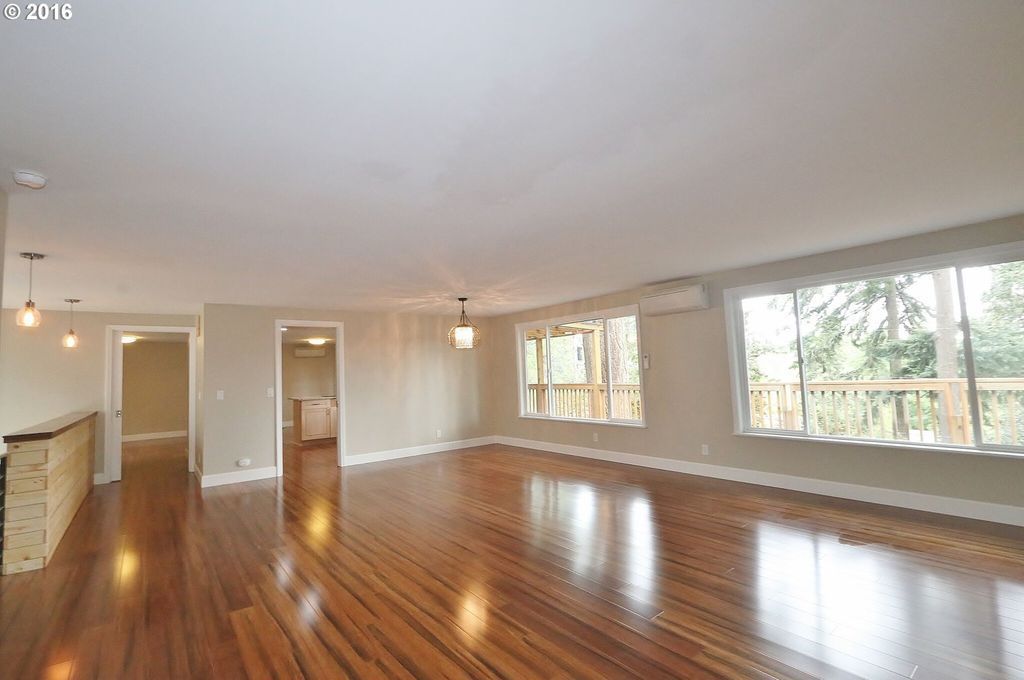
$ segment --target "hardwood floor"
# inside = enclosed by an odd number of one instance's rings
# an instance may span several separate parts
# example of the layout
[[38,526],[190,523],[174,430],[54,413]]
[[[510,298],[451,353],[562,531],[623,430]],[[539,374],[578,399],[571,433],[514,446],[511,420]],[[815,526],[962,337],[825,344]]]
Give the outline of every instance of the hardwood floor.
[[128,445],[123,483],[98,487],[86,501],[48,569],[0,578],[0,676],[7,678],[461,677],[660,678],[1019,678],[1024,677],[1024,534],[1023,530],[525,450],[494,446],[337,470],[331,446],[288,451],[285,478],[202,490],[186,471],[182,439]]

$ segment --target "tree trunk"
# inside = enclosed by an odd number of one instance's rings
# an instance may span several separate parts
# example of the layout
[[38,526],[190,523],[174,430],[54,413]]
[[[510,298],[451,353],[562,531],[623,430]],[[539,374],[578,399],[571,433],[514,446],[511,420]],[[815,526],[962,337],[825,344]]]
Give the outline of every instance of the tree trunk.
[[[891,344],[897,343],[900,339],[900,329],[898,299],[895,278],[886,280],[885,302],[887,321],[887,337]],[[905,392],[895,392],[894,399],[896,439],[909,440],[909,420]],[[901,378],[902,368],[902,359],[896,355],[890,355],[889,363],[890,367],[890,374],[893,379]]]
[[957,336],[958,330],[956,323],[952,279],[953,273],[950,268],[932,272],[936,303],[936,327],[935,342],[937,378],[950,381],[951,386],[949,390],[940,390],[938,396],[938,419],[941,441],[947,442],[964,443],[963,434],[955,417],[951,423],[948,413],[961,414],[960,391],[959,386],[955,381],[959,376],[959,362]]

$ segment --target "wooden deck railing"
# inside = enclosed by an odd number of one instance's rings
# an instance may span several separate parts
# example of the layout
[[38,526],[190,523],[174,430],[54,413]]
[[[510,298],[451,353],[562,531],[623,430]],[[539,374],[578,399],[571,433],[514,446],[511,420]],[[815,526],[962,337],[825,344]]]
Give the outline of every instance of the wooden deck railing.
[[[970,443],[972,438],[971,412],[966,379],[918,379],[914,380],[814,381],[807,383],[809,433],[925,442]],[[1024,378],[989,379],[977,379],[984,442],[1010,445],[1024,445]],[[801,430],[801,390],[799,383],[758,382],[749,384],[752,425],[757,428]]]
[[[553,409],[550,414],[557,417],[606,419],[607,415],[606,386],[602,384],[553,384],[551,395]],[[613,419],[642,420],[641,390],[639,384],[613,384],[611,394]],[[530,384],[527,390],[527,413],[538,413],[547,414],[547,405],[548,393],[546,384]]]

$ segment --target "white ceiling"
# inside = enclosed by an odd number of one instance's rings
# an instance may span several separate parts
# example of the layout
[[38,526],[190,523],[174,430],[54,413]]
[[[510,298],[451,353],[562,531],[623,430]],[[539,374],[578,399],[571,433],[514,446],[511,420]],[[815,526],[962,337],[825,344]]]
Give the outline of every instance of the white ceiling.
[[187,343],[189,338],[187,333],[142,332],[129,331],[125,331],[124,334],[134,336],[138,338],[137,343],[142,342],[175,343]]
[[[81,309],[195,313],[203,301],[336,308],[457,311],[456,295],[468,294],[472,315],[512,311],[672,278],[868,242],[1024,211],[1024,4],[1021,0],[695,1],[346,2],[268,3],[180,0],[166,3],[110,2],[75,3],[72,21],[0,23],[0,185],[11,194],[4,305],[17,306],[25,298],[25,263],[15,253],[32,248],[51,256],[38,265],[36,298],[42,307],[60,307],[63,297],[81,297]],[[14,187],[9,172],[17,167],[41,170],[52,182],[41,193]]]
[[308,339],[313,338],[326,338],[329,345],[334,343],[336,328],[307,327],[290,327],[282,333],[282,344],[305,344]]

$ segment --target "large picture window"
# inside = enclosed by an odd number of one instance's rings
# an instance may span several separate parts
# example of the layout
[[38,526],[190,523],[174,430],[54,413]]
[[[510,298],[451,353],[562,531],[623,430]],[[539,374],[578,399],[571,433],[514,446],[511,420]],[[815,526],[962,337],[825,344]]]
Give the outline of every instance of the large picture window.
[[889,268],[726,291],[738,430],[750,433],[891,442],[1024,453],[1024,259],[1005,261],[1008,252],[1024,258],[1024,252],[1015,246],[998,253],[980,251]]
[[611,422],[638,425],[644,420],[640,364],[640,345],[637,307],[633,306],[557,320],[519,324],[516,328],[519,350],[521,415],[566,420]]

